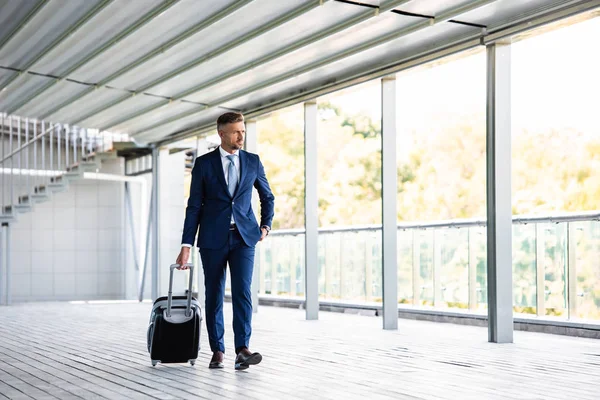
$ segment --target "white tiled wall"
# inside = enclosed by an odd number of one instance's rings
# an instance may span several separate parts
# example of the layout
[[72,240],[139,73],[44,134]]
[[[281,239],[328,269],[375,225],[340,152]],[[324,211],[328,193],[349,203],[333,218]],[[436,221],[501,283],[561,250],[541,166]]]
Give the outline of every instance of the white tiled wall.
[[[126,215],[124,183],[87,179],[71,183],[68,191],[54,194],[49,202],[36,204],[33,213],[20,214],[17,222],[11,224],[12,302],[59,300],[129,299],[137,298],[139,271],[135,271],[131,237]],[[160,228],[159,295],[167,295],[169,265],[174,262],[179,252],[185,210],[184,187],[184,152],[171,155],[164,150],[161,154],[160,199],[159,207],[161,211]],[[141,184],[131,183],[133,216],[136,226],[136,245],[141,246],[145,243],[148,204],[142,205]],[[121,175],[123,171],[123,159],[103,162],[101,172]],[[175,292],[181,292],[187,285],[188,273],[176,271]],[[151,260],[149,258],[144,298],[151,298]],[[142,177],[147,180],[145,201],[150,201],[151,174]],[[138,260],[140,271],[143,267],[143,253]]]
[[[126,265],[124,233],[125,226],[124,211],[124,190],[122,182],[91,180],[83,180],[71,183],[68,191],[54,194],[49,202],[36,204],[34,212],[20,215],[18,221],[11,225],[12,291],[13,301],[117,299],[125,298],[125,270],[132,267]],[[123,160],[105,161],[101,172],[121,174],[123,169]]]

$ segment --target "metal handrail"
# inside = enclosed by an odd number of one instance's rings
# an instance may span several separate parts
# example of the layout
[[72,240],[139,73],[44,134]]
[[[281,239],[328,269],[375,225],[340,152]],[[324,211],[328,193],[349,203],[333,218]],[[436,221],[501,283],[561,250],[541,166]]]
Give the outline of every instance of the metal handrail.
[[[566,213],[559,213],[551,215],[537,216],[539,215],[516,215],[512,217],[513,224],[525,225],[532,223],[556,223],[567,222],[590,221],[600,221],[600,210]],[[486,219],[473,219],[467,219],[445,220],[426,222],[402,222],[398,223],[398,229],[404,230],[411,229],[453,228],[486,227]],[[370,224],[372,225],[364,225],[331,227],[319,228],[318,232],[324,234],[342,232],[377,231],[382,229],[382,225]],[[270,236],[294,236],[304,234],[305,230],[302,228],[297,229],[284,229],[271,231]]]
[[[45,130],[37,136],[28,141],[24,144],[10,153],[2,159],[0,160],[0,164],[2,164],[9,159],[18,154],[23,150],[35,142],[39,139],[40,139],[53,129],[53,128],[59,124],[55,124],[49,128]],[[12,138],[12,134],[11,132],[11,136]]]

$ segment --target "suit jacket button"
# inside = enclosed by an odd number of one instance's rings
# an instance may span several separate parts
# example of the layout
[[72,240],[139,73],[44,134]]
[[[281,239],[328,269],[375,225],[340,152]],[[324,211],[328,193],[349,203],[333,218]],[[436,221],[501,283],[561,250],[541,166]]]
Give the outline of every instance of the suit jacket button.
[[235,204],[234,200],[233,202],[232,200],[232,205]]

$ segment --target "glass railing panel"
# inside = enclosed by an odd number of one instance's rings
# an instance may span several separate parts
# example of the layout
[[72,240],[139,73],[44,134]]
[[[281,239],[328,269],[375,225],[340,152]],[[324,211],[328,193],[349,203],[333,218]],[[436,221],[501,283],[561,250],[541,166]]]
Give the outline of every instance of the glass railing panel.
[[552,316],[567,317],[567,229],[568,223],[544,223],[540,225],[544,230],[544,281],[545,315]]
[[517,224],[513,225],[512,255],[513,273],[513,308],[516,313],[533,314],[537,314],[536,287],[537,272],[536,265],[536,223],[532,224]]
[[413,240],[414,230],[410,229],[399,229],[397,237],[398,261],[398,300],[399,304],[413,304]]
[[574,235],[575,245],[575,255],[570,258],[576,262],[570,268],[574,268],[576,279],[576,291],[575,296],[577,304],[574,318],[600,320],[600,263],[599,259],[600,253],[600,222],[595,221],[570,222],[570,234]]
[[415,240],[419,240],[415,246],[418,250],[418,259],[414,261],[417,262],[418,270],[417,280],[415,289],[418,289],[418,305],[429,306],[434,306],[434,230],[432,229],[418,230],[415,235]]
[[440,268],[439,275],[440,280],[439,287],[439,292],[440,302],[436,306],[443,307],[467,309],[469,306],[469,245],[468,228],[445,228],[435,230],[435,246],[439,263],[436,262],[435,269]]

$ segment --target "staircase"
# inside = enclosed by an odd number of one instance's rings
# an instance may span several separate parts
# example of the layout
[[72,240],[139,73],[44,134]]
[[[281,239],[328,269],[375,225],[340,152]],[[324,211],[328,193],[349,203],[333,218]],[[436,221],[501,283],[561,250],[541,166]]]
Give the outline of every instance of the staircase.
[[[84,179],[84,172],[97,172],[101,167],[103,161],[118,158],[117,152],[111,139],[107,144],[105,135],[95,132],[90,135],[87,130],[66,125],[52,124],[42,121],[35,121],[2,114],[0,118],[0,166],[5,172],[1,174],[0,189],[1,189],[0,224],[17,222],[20,214],[33,211],[36,204],[51,200],[53,193],[68,191],[70,182]],[[137,147],[134,142],[120,142],[118,148]],[[41,155],[41,163],[36,162]]]

